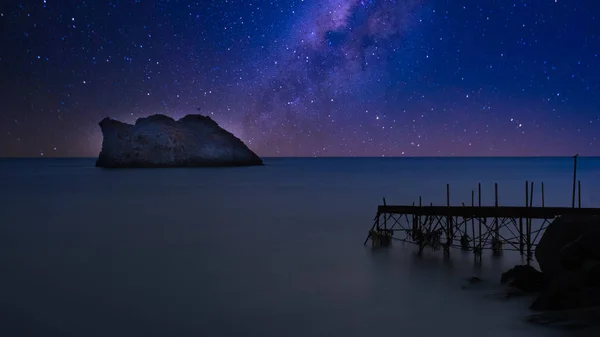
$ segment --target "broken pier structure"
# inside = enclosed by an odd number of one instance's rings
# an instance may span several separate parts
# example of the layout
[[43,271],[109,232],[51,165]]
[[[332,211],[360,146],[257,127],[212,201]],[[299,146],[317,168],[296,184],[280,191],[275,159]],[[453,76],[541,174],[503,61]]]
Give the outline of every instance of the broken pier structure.
[[373,246],[387,246],[395,240],[417,244],[420,253],[426,246],[436,250],[442,249],[445,256],[450,256],[450,248],[459,248],[463,250],[472,251],[476,260],[481,260],[483,250],[491,250],[495,256],[507,250],[517,251],[527,257],[527,264],[531,262],[534,249],[543,232],[554,218],[565,215],[600,215],[600,208],[581,208],[581,185],[578,181],[578,207],[575,207],[575,187],[573,191],[573,200],[572,207],[544,207],[544,187],[541,183],[542,207],[533,207],[533,182],[525,182],[525,206],[498,206],[498,183],[495,184],[495,206],[481,206],[481,184],[478,185],[478,202],[475,201],[475,190],[471,194],[471,205],[450,206],[450,184],[446,185],[446,206],[422,205],[420,196],[418,205],[387,205],[385,200],[378,207],[374,223],[365,241],[365,246],[370,239]]

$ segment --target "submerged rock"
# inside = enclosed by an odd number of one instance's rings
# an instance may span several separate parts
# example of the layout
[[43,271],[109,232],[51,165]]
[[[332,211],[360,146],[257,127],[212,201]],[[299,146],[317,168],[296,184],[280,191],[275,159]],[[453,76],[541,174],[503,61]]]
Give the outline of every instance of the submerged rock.
[[144,118],[139,118],[133,126],[110,118],[104,118],[99,124],[103,134],[102,149],[96,162],[97,167],[113,168],[170,167],[217,166],[241,166],[262,165],[262,160],[244,144],[241,140],[222,128],[209,117],[200,115],[188,115],[177,121],[167,116],[158,114]]
[[501,284],[506,284],[527,293],[532,293],[541,291],[544,286],[544,277],[542,273],[531,266],[527,265],[517,265],[501,275]]
[[550,311],[533,314],[526,318],[528,322],[541,325],[550,326],[571,330],[573,329],[592,328],[596,331],[596,329],[600,324],[600,307],[596,307],[592,308],[587,308],[570,310]]
[[468,284],[478,284],[484,281],[480,278],[476,276],[471,276],[473,277],[470,277],[466,280],[470,283]]
[[471,287],[473,287],[481,284],[484,282],[483,279],[480,278],[476,276],[472,276],[465,279],[465,285],[464,283],[461,287],[461,289],[465,290]]
[[586,275],[577,271],[572,271],[556,276],[548,285],[540,295],[535,299],[530,308],[537,311],[568,310],[600,306],[600,287],[586,285]]

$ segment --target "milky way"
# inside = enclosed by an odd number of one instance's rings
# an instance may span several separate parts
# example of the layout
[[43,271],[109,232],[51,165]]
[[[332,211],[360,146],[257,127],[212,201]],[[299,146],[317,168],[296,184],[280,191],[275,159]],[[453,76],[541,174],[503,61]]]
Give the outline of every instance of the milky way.
[[305,155],[326,151],[330,146],[317,147],[313,144],[331,144],[335,147],[343,146],[346,141],[344,134],[348,132],[336,120],[343,122],[353,119],[354,108],[343,103],[351,101],[364,102],[383,98],[368,92],[385,78],[389,55],[400,51],[400,47],[394,47],[394,40],[402,40],[404,34],[417,19],[419,1],[381,1],[331,0],[309,5],[289,30],[279,48],[266,57],[266,61],[257,63],[262,81],[250,83],[251,91],[256,100],[244,118],[244,134],[261,134],[261,130],[269,130],[268,134],[259,137],[266,147],[275,148],[275,152]]
[[600,128],[600,56],[600,4],[595,2],[545,1],[484,2],[473,0],[442,1],[438,0],[215,1],[195,2],[181,1],[73,2],[29,0],[0,7],[0,24],[3,46],[0,50],[1,100],[0,121],[0,156],[96,156],[102,140],[97,122],[107,115],[128,122],[149,114],[162,113],[178,118],[189,113],[207,114],[246,142],[262,156],[484,156],[600,154],[597,138]]

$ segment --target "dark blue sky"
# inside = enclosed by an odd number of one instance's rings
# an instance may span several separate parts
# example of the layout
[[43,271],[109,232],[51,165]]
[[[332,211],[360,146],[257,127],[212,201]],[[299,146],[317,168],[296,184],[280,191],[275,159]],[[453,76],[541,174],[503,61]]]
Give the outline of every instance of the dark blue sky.
[[0,156],[96,156],[102,139],[97,123],[106,115],[132,123],[139,117],[160,112],[178,118],[190,113],[208,114],[251,146],[260,155],[304,156],[567,155],[599,155],[600,103],[600,2],[589,0],[478,1],[444,0],[202,1],[76,1],[40,0],[2,2],[0,9],[0,69],[2,89],[0,93]]

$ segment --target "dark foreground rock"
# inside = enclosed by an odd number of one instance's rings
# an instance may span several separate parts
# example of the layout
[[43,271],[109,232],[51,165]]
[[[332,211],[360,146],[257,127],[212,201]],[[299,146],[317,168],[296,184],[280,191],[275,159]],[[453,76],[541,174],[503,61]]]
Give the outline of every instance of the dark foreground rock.
[[225,130],[209,117],[198,115],[188,115],[177,121],[165,115],[153,115],[146,118],[139,118],[134,125],[126,124],[110,118],[104,118],[100,123],[103,136],[102,149],[96,162],[96,167],[114,168],[173,167],[216,166],[241,166],[262,165],[262,160],[239,139],[229,132]]
[[564,310],[570,310],[600,306],[600,287],[596,286],[586,286],[586,275],[577,271],[562,274],[554,278],[539,296],[535,299],[530,308],[537,311]]
[[540,240],[535,250],[535,256],[542,272],[549,277],[562,274],[567,270],[576,270],[580,269],[586,260],[600,261],[600,217],[592,216],[562,216],[557,218],[548,226]]
[[546,282],[540,295],[531,305],[531,309],[543,311],[554,310],[569,310],[600,306],[600,217],[592,216],[563,216],[554,220],[547,228],[535,250],[535,255]]
[[592,308],[584,308],[571,310],[549,311],[533,314],[525,319],[530,323],[570,330],[597,328],[600,326],[600,307],[594,307]]
[[542,273],[531,266],[525,265],[517,265],[501,275],[501,284],[506,284],[527,293],[541,292],[544,287],[544,277]]

